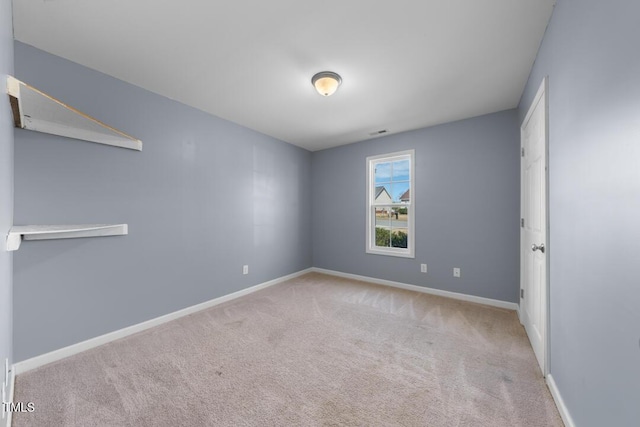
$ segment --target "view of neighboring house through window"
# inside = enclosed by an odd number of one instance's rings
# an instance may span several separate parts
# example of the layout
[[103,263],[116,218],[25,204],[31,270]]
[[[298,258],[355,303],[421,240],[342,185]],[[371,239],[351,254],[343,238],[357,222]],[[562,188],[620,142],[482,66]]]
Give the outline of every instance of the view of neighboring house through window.
[[367,226],[367,245],[366,249],[368,253],[407,257],[414,257],[414,202],[412,198],[413,178],[414,150],[400,152],[367,158],[367,207],[368,211]]

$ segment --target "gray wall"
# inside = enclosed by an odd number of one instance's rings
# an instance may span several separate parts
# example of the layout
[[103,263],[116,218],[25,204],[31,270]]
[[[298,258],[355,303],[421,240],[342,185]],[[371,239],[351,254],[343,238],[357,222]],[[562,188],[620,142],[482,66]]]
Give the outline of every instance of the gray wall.
[[640,24],[640,3],[636,0],[559,0],[520,105],[520,119],[524,116],[543,77],[549,75],[549,109],[550,139],[549,143],[550,201],[551,373],[577,426],[637,426],[640,419],[640,76]]
[[[4,245],[5,237],[13,222],[13,158],[14,142],[13,121],[10,107],[5,94],[0,101],[0,223],[0,266],[0,365],[2,369],[0,376],[0,387],[4,378],[4,362],[5,358],[11,359],[12,345],[12,254],[7,252]],[[6,75],[13,75],[13,52],[12,7],[11,0],[0,0],[0,87],[5,87]]]
[[[130,235],[122,237],[25,242],[14,257],[15,278],[14,311],[16,360],[21,360],[310,267],[310,177],[311,153],[20,43],[15,43],[15,63],[17,77],[91,115],[144,141],[142,153],[23,130],[15,131],[15,220],[17,224],[129,223]],[[242,276],[242,264],[250,265],[250,275]]]
[[[519,279],[519,134],[516,109],[480,117],[339,147],[313,153],[312,191],[313,253],[314,266],[350,273],[513,302],[518,301]],[[415,173],[416,235],[415,259],[400,258],[365,253],[366,185],[365,160],[367,156],[398,151],[415,148]],[[461,278],[453,278],[453,267],[461,267]],[[428,274],[420,273],[420,263],[428,263]]]

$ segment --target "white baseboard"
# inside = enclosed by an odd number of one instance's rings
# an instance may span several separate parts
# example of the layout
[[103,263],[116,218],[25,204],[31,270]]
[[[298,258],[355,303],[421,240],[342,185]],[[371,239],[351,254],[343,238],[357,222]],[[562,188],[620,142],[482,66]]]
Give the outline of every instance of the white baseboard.
[[424,293],[465,301],[501,308],[518,311],[519,305],[515,303],[492,299],[464,294],[425,287],[387,280],[358,275],[320,268],[312,267],[311,271],[330,275],[373,283],[408,290]]
[[[12,368],[10,372],[10,387],[9,398],[9,402],[14,402],[15,379],[14,369]],[[7,423],[7,427],[11,427],[12,423],[12,412],[8,412]]]
[[552,375],[548,374],[546,378],[546,382],[557,407],[561,417],[566,427],[575,427],[575,424],[565,404],[554,380]]
[[[12,368],[9,372],[9,378],[8,391],[5,402],[13,402],[14,398],[15,375]],[[12,423],[12,412],[8,411],[9,412],[4,412],[4,405],[0,410],[4,413],[4,417],[1,420],[6,427],[11,427]]]
[[208,308],[212,307],[266,288],[302,275],[311,272],[311,268],[284,276],[223,296],[192,306],[177,311],[140,323],[90,339],[19,362],[13,365],[13,373],[17,375],[39,367],[99,346],[110,342],[145,330]]

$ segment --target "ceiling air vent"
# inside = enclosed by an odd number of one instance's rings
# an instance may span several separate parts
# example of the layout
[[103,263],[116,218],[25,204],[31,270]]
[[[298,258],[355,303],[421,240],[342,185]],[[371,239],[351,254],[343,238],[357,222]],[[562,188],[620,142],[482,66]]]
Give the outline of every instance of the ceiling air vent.
[[373,132],[369,133],[370,136],[376,136],[384,134],[388,132],[387,128]]

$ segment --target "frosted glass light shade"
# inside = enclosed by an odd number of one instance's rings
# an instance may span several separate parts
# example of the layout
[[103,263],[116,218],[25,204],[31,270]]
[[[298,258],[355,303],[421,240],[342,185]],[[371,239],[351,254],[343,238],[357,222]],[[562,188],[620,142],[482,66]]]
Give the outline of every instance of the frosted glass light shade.
[[312,83],[320,95],[329,96],[336,92],[341,83],[341,78],[338,74],[333,72],[326,71],[315,74],[312,79]]

